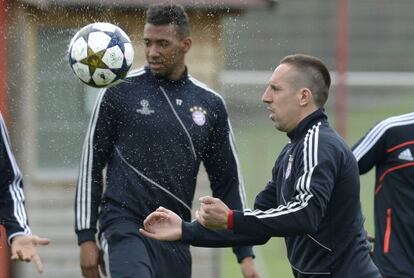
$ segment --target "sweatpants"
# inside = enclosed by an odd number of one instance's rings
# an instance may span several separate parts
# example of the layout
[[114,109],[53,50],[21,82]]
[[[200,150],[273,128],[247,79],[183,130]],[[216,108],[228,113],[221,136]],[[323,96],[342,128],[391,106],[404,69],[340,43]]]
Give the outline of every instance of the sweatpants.
[[166,242],[150,239],[143,236],[139,233],[140,225],[132,222],[117,222],[104,229],[102,235],[104,240],[106,240],[109,263],[109,271],[112,278],[174,278],[178,277],[183,278],[191,278],[191,257],[189,245],[181,242]]

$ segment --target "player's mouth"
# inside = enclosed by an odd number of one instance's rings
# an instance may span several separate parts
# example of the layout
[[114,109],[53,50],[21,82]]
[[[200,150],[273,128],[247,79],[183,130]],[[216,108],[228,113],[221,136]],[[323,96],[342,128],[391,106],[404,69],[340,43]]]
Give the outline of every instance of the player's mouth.
[[163,68],[165,66],[160,62],[149,62],[149,66],[151,69],[152,70],[159,70]]
[[271,107],[267,107],[267,111],[268,110],[271,112],[268,117],[269,117],[269,119],[273,121],[273,113],[274,115],[273,111]]

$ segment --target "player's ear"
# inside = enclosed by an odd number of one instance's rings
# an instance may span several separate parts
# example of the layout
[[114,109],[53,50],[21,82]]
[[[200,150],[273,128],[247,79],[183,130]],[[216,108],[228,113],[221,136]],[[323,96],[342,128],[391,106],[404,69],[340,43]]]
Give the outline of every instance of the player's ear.
[[183,39],[182,42],[183,49],[184,53],[187,53],[190,49],[192,44],[192,40],[191,37],[187,37]]
[[305,87],[300,89],[299,98],[299,104],[300,106],[304,106],[311,102],[312,102],[313,97],[312,93],[310,89]]

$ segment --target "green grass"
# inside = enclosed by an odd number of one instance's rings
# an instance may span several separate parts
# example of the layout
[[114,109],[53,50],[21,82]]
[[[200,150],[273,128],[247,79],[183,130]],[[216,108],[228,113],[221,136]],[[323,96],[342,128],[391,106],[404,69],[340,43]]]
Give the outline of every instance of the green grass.
[[[263,119],[255,119],[247,124],[241,124],[233,121],[235,135],[247,192],[249,206],[252,207],[255,195],[264,187],[266,183],[271,177],[271,170],[274,164],[276,158],[282,147],[287,143],[287,139],[286,135],[275,130],[270,122],[263,117]],[[377,122],[389,116],[411,112],[414,101],[414,97],[409,94],[399,101],[390,103],[384,102],[383,105],[376,105],[376,107],[362,108],[352,108],[349,112],[347,118],[347,141],[351,146],[372,127]],[[286,256],[286,252],[284,240],[280,238],[274,238],[263,246],[256,246],[255,251],[257,255],[256,265],[261,271],[261,278],[272,277],[292,277],[291,269]],[[374,183],[373,170],[371,172],[361,177],[361,199],[363,212],[366,218],[365,226],[369,233],[373,234],[374,230],[373,225],[373,199]],[[226,278],[229,277],[233,278],[242,277],[239,266],[230,248],[223,251],[222,270],[222,277]],[[334,116],[330,115],[330,123],[335,126]]]

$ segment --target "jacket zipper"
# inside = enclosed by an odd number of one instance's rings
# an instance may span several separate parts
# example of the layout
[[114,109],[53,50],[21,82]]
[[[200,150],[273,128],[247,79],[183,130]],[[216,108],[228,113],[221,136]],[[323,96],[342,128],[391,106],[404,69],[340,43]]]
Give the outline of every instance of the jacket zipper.
[[197,154],[192,140],[191,136],[189,132],[185,126],[181,119],[174,108],[164,88],[160,86],[159,87],[167,101],[173,113],[182,127],[188,139],[191,149],[195,161],[197,161]]

